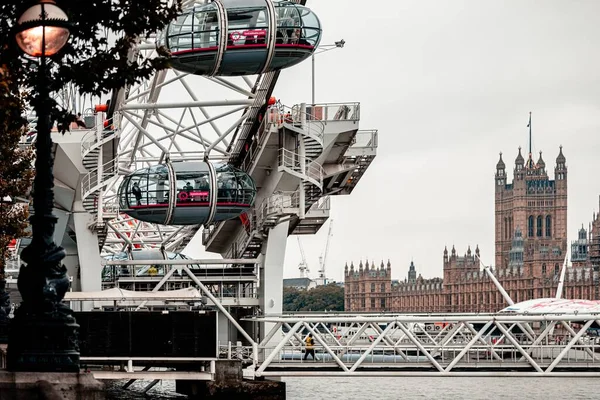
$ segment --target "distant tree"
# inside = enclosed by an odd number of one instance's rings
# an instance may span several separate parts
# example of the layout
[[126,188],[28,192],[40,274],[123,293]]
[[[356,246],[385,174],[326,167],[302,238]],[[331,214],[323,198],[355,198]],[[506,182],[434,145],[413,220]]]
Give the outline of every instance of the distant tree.
[[29,148],[19,148],[19,142],[26,132],[27,122],[24,117],[24,106],[16,83],[11,77],[5,66],[0,66],[0,321],[6,318],[6,313],[11,304],[6,289],[5,271],[9,245],[12,240],[25,236],[25,230],[27,226],[28,208],[22,203],[15,203],[17,197],[25,198],[33,178],[33,171],[31,167],[32,153]]
[[328,284],[330,285],[318,286],[307,291],[290,288],[284,288],[283,295],[283,311],[344,311],[344,289],[335,284]]

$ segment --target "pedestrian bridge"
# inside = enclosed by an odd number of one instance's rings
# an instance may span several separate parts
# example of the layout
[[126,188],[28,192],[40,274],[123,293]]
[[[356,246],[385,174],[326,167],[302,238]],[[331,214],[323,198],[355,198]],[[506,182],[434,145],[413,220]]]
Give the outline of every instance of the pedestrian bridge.
[[[600,341],[593,328],[599,325],[600,315],[521,315],[487,314],[394,315],[299,314],[295,315],[253,317],[249,319],[269,328],[268,334],[256,347],[254,353],[250,347],[230,347],[226,357],[244,359],[248,364],[245,375],[260,377],[357,375],[362,376],[406,376],[410,375],[433,376],[600,376]],[[305,359],[305,338],[309,333],[314,336],[316,359]]]

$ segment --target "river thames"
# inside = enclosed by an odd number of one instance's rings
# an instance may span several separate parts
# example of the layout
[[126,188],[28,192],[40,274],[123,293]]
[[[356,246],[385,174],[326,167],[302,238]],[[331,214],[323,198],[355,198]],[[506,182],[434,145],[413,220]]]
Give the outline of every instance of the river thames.
[[591,378],[470,378],[415,377],[355,378],[346,377],[342,378],[316,378],[286,379],[288,400],[342,399],[346,400],[371,399],[383,400],[402,399],[415,399],[464,400],[517,399],[540,400],[567,399],[600,399],[600,391],[598,391],[598,380]]

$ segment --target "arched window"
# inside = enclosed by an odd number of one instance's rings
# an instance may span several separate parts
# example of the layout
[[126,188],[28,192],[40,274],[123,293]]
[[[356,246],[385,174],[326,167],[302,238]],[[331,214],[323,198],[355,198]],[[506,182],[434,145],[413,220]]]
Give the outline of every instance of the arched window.
[[536,235],[537,237],[541,237],[543,233],[543,220],[542,216],[538,216],[537,219],[537,226]]
[[555,276],[559,274],[560,268],[558,262],[556,265],[555,263],[554,270],[554,274]]
[[385,283],[383,283],[382,282],[380,291],[383,293],[385,293]]
[[533,216],[529,216],[528,219],[528,237],[533,237],[534,235],[534,218]]
[[542,265],[542,274],[545,275],[546,273],[546,265],[544,262]]
[[546,218],[546,237],[552,237],[552,219],[550,215],[547,215]]
[[375,283],[371,283],[371,292],[375,292]]

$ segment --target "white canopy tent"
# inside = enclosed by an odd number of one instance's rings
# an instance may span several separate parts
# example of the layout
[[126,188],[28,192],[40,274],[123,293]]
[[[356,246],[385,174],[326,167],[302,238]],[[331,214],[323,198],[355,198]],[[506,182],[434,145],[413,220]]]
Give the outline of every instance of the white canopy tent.
[[149,305],[163,304],[166,302],[205,302],[205,298],[198,289],[190,287],[178,290],[149,292],[151,291],[131,291],[118,288],[112,288],[104,291],[88,292],[67,292],[65,296],[64,300],[73,302],[82,301],[93,301],[95,307],[116,305],[123,306],[134,306],[138,305],[142,302],[150,302]]

